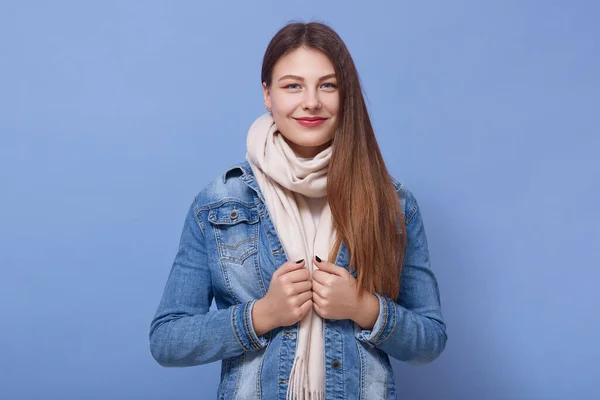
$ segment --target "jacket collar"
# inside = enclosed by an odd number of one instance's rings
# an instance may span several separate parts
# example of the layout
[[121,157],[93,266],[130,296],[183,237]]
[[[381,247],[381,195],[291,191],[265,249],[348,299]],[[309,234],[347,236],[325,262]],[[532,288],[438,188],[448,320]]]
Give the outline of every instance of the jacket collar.
[[230,174],[233,172],[241,172],[241,175],[238,176],[238,180],[239,179],[256,192],[259,198],[262,202],[266,204],[264,197],[256,181],[255,176],[249,163],[246,159],[245,161],[235,165],[226,170],[222,176],[223,184],[228,180],[226,179],[231,179]]
[[252,170],[248,161],[245,161],[234,165],[228,169],[223,173],[222,178],[224,184],[227,180],[230,173],[235,171],[239,171],[243,172],[241,176],[250,176],[254,177],[253,171]]

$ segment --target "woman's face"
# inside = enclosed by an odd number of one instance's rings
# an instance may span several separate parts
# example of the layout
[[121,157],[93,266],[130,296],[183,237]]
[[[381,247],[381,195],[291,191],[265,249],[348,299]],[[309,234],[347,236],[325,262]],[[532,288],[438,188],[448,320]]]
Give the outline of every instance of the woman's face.
[[266,108],[272,110],[272,114],[278,129],[297,156],[309,158],[313,157],[328,146],[333,136],[337,126],[339,105],[340,99],[333,65],[326,55],[316,50],[301,47],[278,59],[273,69],[271,86],[267,87],[263,82],[264,101]]

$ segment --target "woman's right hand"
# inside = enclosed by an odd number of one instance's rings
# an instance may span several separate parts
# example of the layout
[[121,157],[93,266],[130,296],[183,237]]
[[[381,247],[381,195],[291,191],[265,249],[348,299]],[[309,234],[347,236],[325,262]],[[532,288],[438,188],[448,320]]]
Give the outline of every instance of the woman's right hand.
[[289,326],[301,320],[313,307],[312,298],[312,282],[310,279],[309,272],[305,267],[305,261],[303,260],[299,263],[292,261],[287,262],[275,271],[272,277],[267,295],[256,302],[252,311],[252,317],[254,329],[257,335],[260,336],[277,327],[282,326]]

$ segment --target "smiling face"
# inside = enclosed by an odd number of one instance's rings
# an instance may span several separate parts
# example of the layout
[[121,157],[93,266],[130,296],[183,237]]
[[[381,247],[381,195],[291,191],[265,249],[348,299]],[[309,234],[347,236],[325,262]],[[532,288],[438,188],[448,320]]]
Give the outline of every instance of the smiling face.
[[328,57],[321,52],[303,47],[301,47],[279,58],[273,69],[272,80],[269,86],[263,81],[263,90],[265,106],[272,111],[272,115],[279,130],[298,157],[311,158],[328,147],[337,127],[339,106],[340,100],[334,67]]

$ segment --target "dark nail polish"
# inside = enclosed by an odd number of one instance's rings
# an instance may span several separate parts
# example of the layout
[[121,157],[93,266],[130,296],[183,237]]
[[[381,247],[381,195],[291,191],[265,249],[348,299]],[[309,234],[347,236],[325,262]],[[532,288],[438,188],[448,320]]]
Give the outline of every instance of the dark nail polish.
[[316,260],[317,260],[319,263],[323,261],[319,258],[319,257],[315,255]]
[[301,259],[295,262],[298,263],[296,264],[300,264],[304,259]]

